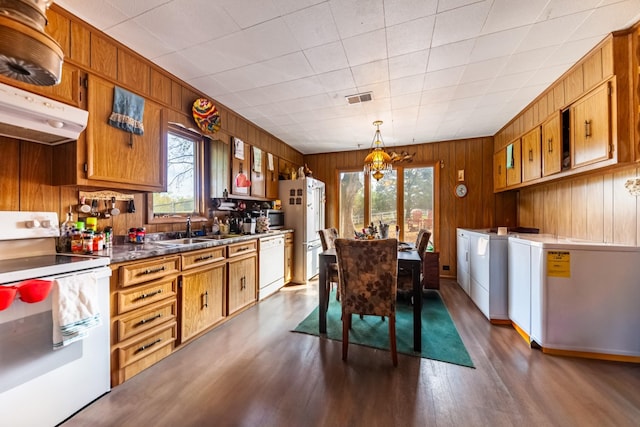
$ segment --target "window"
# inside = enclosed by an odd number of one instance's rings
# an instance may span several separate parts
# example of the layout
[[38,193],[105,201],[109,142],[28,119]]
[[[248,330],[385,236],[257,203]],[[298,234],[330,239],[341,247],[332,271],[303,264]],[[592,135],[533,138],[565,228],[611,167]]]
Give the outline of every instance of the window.
[[410,242],[416,241],[419,229],[428,229],[433,235],[434,215],[434,171],[433,167],[415,167],[413,168],[404,168],[403,172],[404,182],[404,200],[403,204],[404,210],[404,215],[403,234],[405,241]]
[[374,179],[370,181],[370,213],[370,220],[377,228],[381,222],[389,225],[389,237],[395,237],[395,227],[398,219],[397,210],[397,194],[398,190],[397,181],[397,170],[393,170],[385,173],[383,178],[378,182]]
[[160,193],[154,193],[152,197],[152,205],[154,222],[162,222],[161,218],[181,218],[187,215],[200,215],[204,212],[205,201],[202,196],[202,186],[204,173],[203,168],[203,139],[197,134],[178,128],[171,127],[167,136],[167,191]]
[[420,229],[424,228],[430,230],[435,236],[436,210],[434,194],[436,183],[436,169],[432,166],[416,166],[408,167],[400,166],[386,174],[379,182],[361,172],[339,172],[340,187],[339,206],[339,231],[342,236],[351,237],[356,230],[361,231],[367,224],[374,223],[377,227],[381,222],[389,225],[389,237],[409,242],[414,242]]
[[361,231],[365,224],[364,189],[364,173],[361,171],[357,172],[341,172],[339,175],[340,188],[339,201],[339,228],[341,236],[350,237],[354,236],[354,230]]

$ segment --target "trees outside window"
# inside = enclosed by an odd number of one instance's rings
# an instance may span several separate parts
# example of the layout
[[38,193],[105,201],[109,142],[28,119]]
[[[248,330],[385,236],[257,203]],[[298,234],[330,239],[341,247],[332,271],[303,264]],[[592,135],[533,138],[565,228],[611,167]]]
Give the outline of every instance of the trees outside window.
[[204,164],[202,160],[204,153],[204,143],[202,138],[197,134],[178,128],[170,128],[167,137],[167,191],[159,193],[152,193],[152,217],[157,219],[168,218],[178,218],[187,216],[202,215],[203,206],[206,206],[206,201],[201,198],[204,173]]
[[[343,171],[339,172],[340,189],[339,202],[339,231],[342,236],[352,237],[355,231],[360,231],[369,224],[373,222],[378,227],[380,222],[389,224],[389,237],[395,237],[402,241],[413,242],[417,237],[418,231],[423,228],[430,230],[434,236],[435,219],[436,215],[434,201],[435,183],[434,166],[420,166],[412,167],[400,166],[385,174],[380,181],[373,180],[360,171],[356,172]],[[395,232],[397,224],[399,229],[399,235]],[[398,197],[398,193],[402,193],[402,197]]]

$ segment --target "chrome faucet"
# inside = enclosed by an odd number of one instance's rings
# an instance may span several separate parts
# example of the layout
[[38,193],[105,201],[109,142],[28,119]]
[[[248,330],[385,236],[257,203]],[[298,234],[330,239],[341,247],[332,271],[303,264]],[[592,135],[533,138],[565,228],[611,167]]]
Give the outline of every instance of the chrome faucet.
[[192,237],[191,224],[191,217],[189,216],[187,216],[186,229],[186,238],[190,238]]

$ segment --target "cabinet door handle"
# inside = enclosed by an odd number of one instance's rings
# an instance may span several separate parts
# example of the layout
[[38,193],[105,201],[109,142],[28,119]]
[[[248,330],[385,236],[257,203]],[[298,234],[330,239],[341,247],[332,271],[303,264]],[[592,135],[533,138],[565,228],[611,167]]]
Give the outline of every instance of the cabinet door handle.
[[244,275],[241,279],[241,285],[240,289],[243,290],[245,289],[246,285],[246,278]]
[[151,347],[160,342],[161,342],[161,339],[158,339],[148,344],[143,345],[136,350],[135,352],[136,354],[145,350]]
[[208,255],[199,257],[194,260],[197,262],[202,261],[213,258],[213,255],[211,254]]
[[243,248],[239,248],[238,247],[237,252],[246,251],[250,249],[250,247],[241,247]]
[[162,293],[162,289],[159,289],[155,291],[150,293],[144,293],[140,295],[137,299],[145,299],[159,294]]
[[203,293],[203,308],[207,308],[208,306],[208,291],[205,291],[204,295]]
[[154,316],[150,318],[140,320],[137,324],[138,327],[147,323],[155,320],[162,317],[163,316],[159,313]]
[[532,162],[533,160],[533,153],[531,148],[529,151],[529,161]]
[[553,152],[553,149],[552,138],[549,138],[548,141],[548,152],[551,153]]
[[585,138],[587,138],[591,137],[591,120],[585,120]]
[[152,269],[147,269],[138,274],[140,275],[145,275],[157,273],[165,270],[165,266],[163,266],[158,268]]

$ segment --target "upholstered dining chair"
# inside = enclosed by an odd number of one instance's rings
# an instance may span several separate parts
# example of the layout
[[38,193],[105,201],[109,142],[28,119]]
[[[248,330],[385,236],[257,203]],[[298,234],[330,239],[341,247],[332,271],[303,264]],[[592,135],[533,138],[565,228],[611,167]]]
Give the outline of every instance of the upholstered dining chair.
[[[338,232],[336,228],[327,228],[318,231],[320,238],[322,247],[324,251],[335,248],[334,242],[339,236]],[[335,283],[337,291],[336,292],[336,299],[339,300],[340,298],[339,284],[337,263],[331,263],[329,266],[329,283]],[[332,286],[331,284],[329,290],[331,290]]]
[[[402,294],[411,294],[413,290],[413,285],[411,272],[407,271],[401,270],[398,275],[398,292]],[[428,245],[432,233],[425,229],[420,229],[418,235],[416,243],[416,249],[419,256],[422,261],[424,260],[424,254]],[[421,285],[423,279],[421,276]]]
[[390,348],[393,365],[397,367],[396,330],[396,314],[397,269],[398,265],[397,256],[398,244],[396,239],[363,240],[345,239],[337,238],[335,242],[340,286],[343,328],[342,360],[347,360],[348,352],[349,331],[351,328],[352,314],[369,315],[388,317]]

